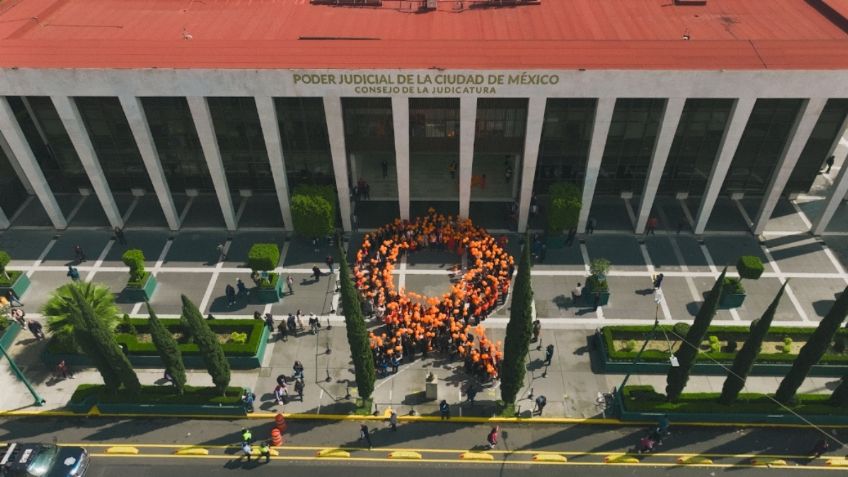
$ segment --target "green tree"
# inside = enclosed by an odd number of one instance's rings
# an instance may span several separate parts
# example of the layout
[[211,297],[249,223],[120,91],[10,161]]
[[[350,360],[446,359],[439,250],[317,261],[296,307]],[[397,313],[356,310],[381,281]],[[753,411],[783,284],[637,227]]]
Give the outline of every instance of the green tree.
[[548,191],[549,198],[547,214],[549,232],[556,234],[568,229],[576,227],[579,219],[579,214],[582,204],[581,205],[582,192],[580,188],[574,184],[563,182],[559,182],[551,185]]
[[529,345],[532,333],[533,307],[533,292],[531,284],[529,238],[526,237],[519,262],[512,294],[510,318],[507,326],[504,347],[504,358],[501,364],[501,399],[507,404],[514,404],[517,396],[524,383],[526,368],[525,363],[529,349]]
[[119,310],[115,303],[115,296],[107,286],[88,282],[71,282],[56,289],[50,296],[40,311],[48,318],[48,327],[54,339],[61,343],[66,343],[70,349],[83,350],[75,339],[74,322],[68,318],[74,312],[80,309],[70,290],[76,289],[81,293],[87,303],[93,308],[94,315],[111,333],[119,323]]
[[127,357],[118,344],[115,338],[114,332],[105,325],[103,320],[95,316],[95,310],[85,297],[81,286],[72,286],[69,291],[75,303],[75,307],[70,319],[75,322],[74,331],[85,345],[84,351],[92,358],[102,375],[107,388],[113,391],[117,391],[117,383],[121,383],[129,393],[138,393],[142,387]]
[[840,383],[837,387],[832,394],[831,399],[831,403],[834,405],[843,407],[848,406],[848,376],[844,376]]
[[291,207],[293,226],[295,231],[300,235],[311,238],[326,236],[334,231],[334,213],[333,208],[329,202],[324,198],[317,195],[302,195],[296,194],[291,197]]
[[180,350],[176,341],[171,333],[158,319],[148,302],[147,307],[149,318],[148,323],[152,340],[163,363],[166,371],[173,379],[175,388],[178,394],[183,394],[186,381],[186,373]]
[[182,321],[189,331],[190,335],[198,346],[201,355],[217,391],[224,395],[229,384],[231,376],[229,365],[217,336],[209,327],[196,305],[189,300],[185,295],[181,295],[182,305]]
[[755,321],[751,325],[750,332],[744,344],[736,355],[731,369],[724,382],[719,402],[728,405],[733,403],[744,386],[746,380],[761,349],[762,343],[769,329],[772,322],[788,281],[786,281],[760,319]]
[[848,287],[847,286],[827,314],[820,322],[816,329],[799,352],[790,370],[781,382],[775,395],[776,400],[784,404],[794,403],[796,392],[805,379],[811,367],[819,361],[828,348],[840,326],[848,314]]
[[374,359],[370,347],[368,332],[363,318],[360,298],[352,279],[346,255],[339,240],[337,241],[340,260],[339,267],[342,305],[345,319],[348,341],[354,366],[356,383],[359,394],[362,399],[369,399],[374,390],[376,378]]
[[676,402],[688,382],[689,375],[699,350],[698,349],[706,334],[710,324],[716,313],[726,272],[726,266],[712,288],[698,312],[683,342],[675,354],[679,365],[670,368],[667,377],[666,396],[669,401]]

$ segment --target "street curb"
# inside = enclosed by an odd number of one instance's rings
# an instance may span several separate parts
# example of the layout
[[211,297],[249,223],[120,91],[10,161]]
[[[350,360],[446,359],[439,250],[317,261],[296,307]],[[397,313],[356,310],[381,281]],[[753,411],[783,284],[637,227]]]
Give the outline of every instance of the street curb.
[[[488,417],[453,417],[445,421],[439,416],[398,416],[399,422],[427,422],[489,424],[572,425],[582,424],[587,425],[606,425],[636,427],[656,424],[656,421],[623,421],[618,419],[606,418],[537,417],[531,418]],[[89,417],[112,418],[167,418],[209,420],[274,420],[278,413],[253,413],[245,415],[209,415],[141,414],[113,413],[83,414],[66,411],[20,411],[0,411],[0,417]],[[375,416],[326,414],[282,413],[286,420],[321,421],[369,421],[382,422],[389,420],[383,415]],[[696,427],[724,427],[790,429],[808,429],[809,425],[801,424],[727,422],[681,422],[675,424],[679,426]],[[840,424],[822,424],[817,427],[833,429],[848,429],[848,425]]]

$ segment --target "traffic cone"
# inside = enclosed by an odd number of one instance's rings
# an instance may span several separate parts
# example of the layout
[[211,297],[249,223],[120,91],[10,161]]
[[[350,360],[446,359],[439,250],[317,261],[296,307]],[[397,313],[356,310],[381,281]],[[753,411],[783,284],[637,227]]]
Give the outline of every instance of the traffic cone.
[[273,446],[281,446],[283,442],[282,437],[282,435],[279,429],[275,428],[271,431],[271,441]]
[[283,431],[284,433],[287,428],[287,424],[284,417],[281,413],[278,413],[275,417],[275,427],[282,433]]

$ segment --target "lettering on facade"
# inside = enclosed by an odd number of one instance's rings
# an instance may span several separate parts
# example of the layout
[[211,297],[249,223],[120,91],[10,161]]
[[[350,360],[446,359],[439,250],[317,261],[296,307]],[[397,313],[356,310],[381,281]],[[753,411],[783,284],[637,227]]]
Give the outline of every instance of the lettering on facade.
[[293,77],[295,85],[340,86],[351,86],[356,94],[440,94],[453,95],[470,94],[474,95],[489,94],[497,94],[498,85],[540,87],[557,85],[560,80],[559,75],[528,72],[502,74],[490,73],[464,74],[458,73],[427,73],[423,74],[411,73],[295,73]]

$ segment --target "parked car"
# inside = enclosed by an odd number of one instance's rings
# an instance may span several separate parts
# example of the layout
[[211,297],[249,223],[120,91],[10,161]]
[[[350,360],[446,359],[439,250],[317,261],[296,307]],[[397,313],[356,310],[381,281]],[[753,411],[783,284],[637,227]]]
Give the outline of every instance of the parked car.
[[5,477],[80,477],[85,475],[89,462],[88,452],[83,447],[69,446],[60,446],[52,444],[26,443],[11,443],[4,448],[0,447],[0,476]]

